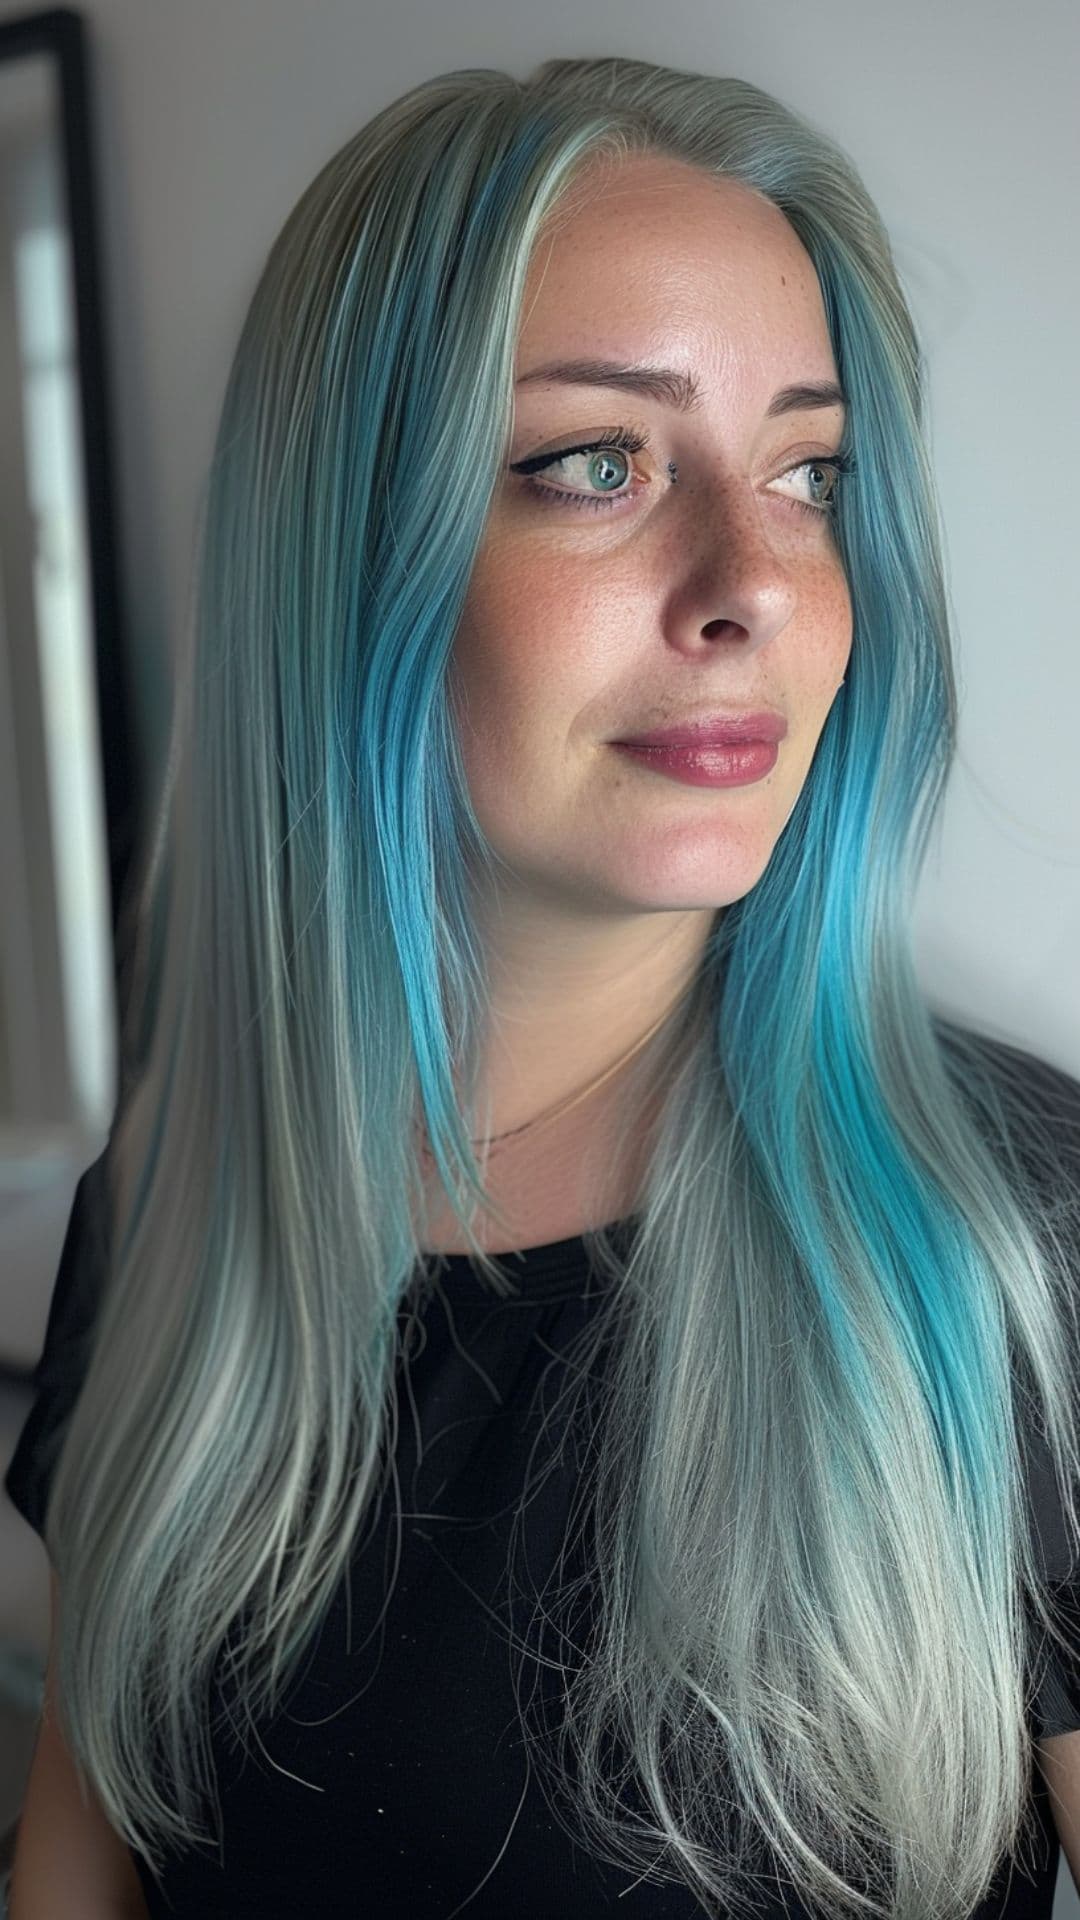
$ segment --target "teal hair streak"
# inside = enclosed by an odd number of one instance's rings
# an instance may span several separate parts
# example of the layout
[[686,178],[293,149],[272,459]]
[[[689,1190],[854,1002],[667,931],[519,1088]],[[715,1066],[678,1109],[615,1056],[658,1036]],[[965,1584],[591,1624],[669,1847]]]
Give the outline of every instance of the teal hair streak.
[[[231,370],[201,519],[198,584],[155,837],[127,910],[133,967],[121,1102],[109,1147],[112,1252],[80,1394],[53,1477],[46,1540],[63,1592],[55,1672],[66,1737],[116,1830],[158,1867],[168,1845],[205,1843],[217,1806],[205,1720],[211,1675],[229,1680],[249,1729],[279,1702],[344,1572],[366,1515],[392,1475],[397,1307],[423,1263],[414,1227],[420,1114],[463,1227],[483,1194],[476,1062],[489,991],[471,888],[498,868],[468,802],[452,701],[451,648],[510,436],[514,346],[529,259],[588,166],[650,149],[748,183],[786,213],[817,268],[858,460],[836,523],[855,613],[853,656],[800,797],[758,885],[720,915],[692,994],[629,1076],[629,1106],[663,1091],[633,1247],[587,1235],[613,1286],[583,1344],[580,1369],[610,1339],[591,1464],[600,1640],[587,1660],[557,1619],[570,1710],[553,1788],[577,1780],[565,1818],[603,1855],[746,1912],[770,1842],[803,1897],[824,1912],[961,1920],[1020,1830],[1029,1776],[1025,1604],[1057,1634],[1025,1512],[1016,1392],[1038,1416],[1077,1543],[1067,1220],[1045,1215],[1056,1140],[973,1036],[929,1010],[911,965],[908,912],[954,749],[955,699],[917,341],[880,219],[846,154],[772,96],[747,83],[606,58],[549,61],[525,83],[486,69],[439,75],[385,108],[327,163],[291,212],[259,278]],[[513,1285],[472,1239],[494,1290]]]

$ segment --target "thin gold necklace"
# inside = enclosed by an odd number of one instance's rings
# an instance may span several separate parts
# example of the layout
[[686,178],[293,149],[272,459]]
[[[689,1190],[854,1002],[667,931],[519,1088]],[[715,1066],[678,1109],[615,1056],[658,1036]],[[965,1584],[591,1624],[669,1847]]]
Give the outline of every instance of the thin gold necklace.
[[[669,1017],[682,1000],[688,990],[685,986],[651,1027],[632,1046],[628,1051],[579,1092],[558,1103],[552,1108],[519,1127],[507,1130],[495,1136],[486,1136],[469,1141],[472,1146],[492,1145],[536,1128],[569,1111],[611,1077],[645,1046]],[[430,1145],[425,1138],[421,1146],[425,1157],[432,1157]]]

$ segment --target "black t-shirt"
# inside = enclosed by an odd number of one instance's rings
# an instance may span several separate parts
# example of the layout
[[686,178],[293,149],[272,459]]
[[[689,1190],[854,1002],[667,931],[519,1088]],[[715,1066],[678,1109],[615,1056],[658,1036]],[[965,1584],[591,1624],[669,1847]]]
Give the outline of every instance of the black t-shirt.
[[[553,1418],[564,1355],[608,1283],[588,1266],[580,1236],[498,1258],[521,1292],[502,1302],[482,1283],[467,1255],[445,1256],[442,1270],[411,1304],[413,1334],[398,1372],[397,1475],[402,1511],[400,1563],[385,1606],[397,1538],[392,1491],[365,1527],[347,1574],[277,1716],[242,1753],[219,1732],[212,1741],[223,1820],[221,1853],[207,1847],[170,1855],[160,1888],[143,1861],[136,1860],[151,1916],[274,1920],[306,1915],[447,1920],[460,1911],[471,1920],[592,1920],[601,1912],[652,1920],[698,1920],[706,1910],[684,1885],[646,1882],[597,1858],[557,1820],[524,1743],[516,1689],[539,1686],[541,1701],[555,1702],[553,1670],[520,1666],[520,1636],[528,1634],[536,1600],[563,1547],[581,1461]],[[102,1222],[104,1153],[78,1183],[51,1305],[35,1396],[4,1481],[13,1503],[40,1533],[54,1453],[75,1400],[106,1247]],[[993,1890],[970,1920],[1028,1920],[1051,1915],[1060,1849],[1045,1786],[1034,1767],[1035,1842],[1003,1863]],[[1080,1675],[1066,1673],[1052,1652],[1030,1719],[1033,1736],[1080,1726]],[[1025,1054],[1026,1069],[1062,1114],[1075,1114],[1080,1172],[1080,1083]],[[1053,1558],[1056,1525],[1051,1494],[1033,1469],[1032,1499]],[[773,1906],[761,1895],[763,1920],[806,1914],[778,1885]],[[526,1480],[533,1489],[510,1554],[512,1519]]]

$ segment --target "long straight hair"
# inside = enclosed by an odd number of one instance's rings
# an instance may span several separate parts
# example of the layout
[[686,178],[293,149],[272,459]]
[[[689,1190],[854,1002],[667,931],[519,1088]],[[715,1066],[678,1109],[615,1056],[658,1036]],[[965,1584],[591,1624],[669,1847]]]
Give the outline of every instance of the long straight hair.
[[1071,1214],[1053,1214],[1055,1130],[974,1035],[930,1009],[911,964],[911,902],[953,753],[956,703],[919,345],[879,215],[844,150],[766,92],[743,81],[606,58],[549,60],[526,82],[483,68],[436,76],[386,107],[326,164],[292,210],[258,280],[232,365],[201,515],[196,593],[177,681],[168,777],[129,908],[130,965],[121,1096],[108,1146],[110,1251],[83,1381],[51,1482],[45,1540],[62,1585],[57,1684],[66,1738],[115,1829],[159,1871],[165,1846],[208,1844],[216,1807],[205,1701],[222,1663],[250,1720],[274,1711],[329,1603],[388,1470],[402,1299],[428,1268],[416,1226],[422,1125],[484,1282],[501,1295],[513,1284],[477,1242],[474,1207],[499,1217],[469,1143],[482,1124],[478,1063],[490,995],[471,884],[499,871],[470,805],[449,696],[452,642],[510,440],[515,345],[529,261],[583,182],[637,153],[669,156],[754,189],[781,209],[814,261],[850,418],[835,530],[853,602],[853,653],[798,800],[757,885],[717,915],[691,990],[626,1084],[657,1110],[633,1238],[585,1235],[609,1275],[588,1516],[596,1644],[566,1671],[565,1747],[543,1764],[572,1788],[568,1815],[600,1856],[744,1912],[771,1846],[803,1899],[824,1911],[961,1920],[1026,1833],[1032,1614],[1056,1641],[1062,1631],[1026,1501],[1024,1427],[1044,1441],[1077,1555],[1076,1318],[1067,1269]]

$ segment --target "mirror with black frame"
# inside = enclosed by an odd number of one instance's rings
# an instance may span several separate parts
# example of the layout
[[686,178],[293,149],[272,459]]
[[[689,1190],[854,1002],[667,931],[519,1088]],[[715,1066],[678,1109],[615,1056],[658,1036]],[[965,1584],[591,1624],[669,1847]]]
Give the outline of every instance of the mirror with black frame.
[[0,22],[0,891],[0,1242],[3,1214],[55,1178],[57,1168],[84,1161],[109,1126],[116,1096],[115,910],[135,827],[136,801],[115,546],[84,23],[73,9],[54,9]]
[[[115,547],[84,28],[81,15],[61,9],[0,20],[0,1454],[4,1459],[25,1412],[75,1181],[107,1137],[117,1091],[116,923],[138,813]],[[31,1533],[10,1511],[0,1511],[3,1630],[0,1634],[0,1915],[5,1911],[16,1819],[33,1747],[43,1691],[44,1559]]]

